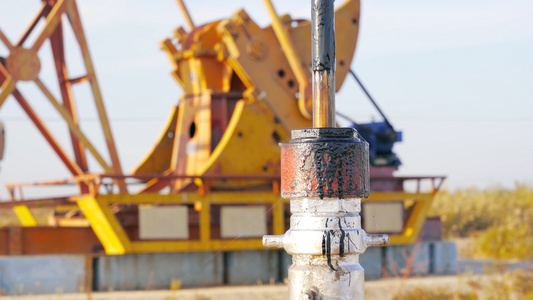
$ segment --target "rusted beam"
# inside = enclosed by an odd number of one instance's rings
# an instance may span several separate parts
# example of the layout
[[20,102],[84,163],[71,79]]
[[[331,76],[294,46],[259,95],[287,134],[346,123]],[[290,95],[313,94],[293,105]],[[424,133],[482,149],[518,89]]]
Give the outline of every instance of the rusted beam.
[[57,26],[61,20],[61,15],[65,12],[66,8],[66,2],[71,0],[59,0],[52,8],[46,16],[46,23],[40,34],[38,35],[31,48],[35,51],[38,51],[42,45],[49,37],[54,31]]
[[55,206],[71,204],[75,202],[68,197],[60,197],[56,198],[36,199],[29,200],[19,201],[12,201],[0,202],[0,208],[13,208],[14,206],[23,205],[30,207],[40,208],[41,207],[55,207]]
[[[69,78],[65,59],[63,35],[63,29],[60,21],[53,34],[50,37],[50,41],[57,75],[64,106],[71,116],[75,124],[79,127],[78,115],[76,111],[76,103],[75,103]],[[73,132],[69,129],[75,160],[84,173],[88,172],[88,167],[83,145]],[[82,193],[88,192],[88,188],[83,182],[79,186]]]
[[[96,76],[94,68],[81,22],[76,3],[75,1],[69,0],[66,12],[67,16],[79,45],[81,51],[90,85],[103,131],[112,165],[113,174],[122,174],[122,169],[120,161],[109,122],[106,110],[104,105],[103,100]],[[117,180],[117,184],[121,193],[127,193],[127,186],[123,180]]]
[[30,35],[37,25],[41,19],[50,13],[51,7],[49,4],[43,1],[41,10],[37,13],[32,22],[28,27],[17,43],[17,47],[22,47],[22,46],[26,40]]
[[70,129],[91,153],[94,157],[99,163],[106,172],[110,173],[112,169],[92,144],[81,130],[74,122],[68,111],[57,101],[50,91],[38,77],[34,81],[42,92],[67,123]]
[[0,29],[0,41],[2,41],[6,47],[10,50],[14,47],[13,46],[11,43],[3,33]]
[[[5,99],[14,91],[18,80],[28,81],[33,80],[60,113],[69,126],[74,153],[78,168],[85,172],[89,171],[84,151],[86,147],[95,157],[107,173],[122,174],[119,158],[114,142],[109,123],[87,45],[75,0],[44,0],[41,8],[15,46],[14,46],[0,30],[0,39],[10,51],[7,63],[7,69],[0,64],[0,73],[5,77],[0,87],[0,107],[4,103]],[[71,89],[71,83],[89,81],[99,116],[111,161],[111,167],[106,163],[80,130],[74,100]],[[69,80],[66,65],[62,28],[62,17],[66,13],[79,45],[87,72],[87,76]],[[51,43],[56,70],[63,100],[62,104],[56,101],[49,91],[39,79],[40,64],[37,52],[48,38]],[[41,18],[45,18],[45,24],[30,47],[22,48],[22,46],[35,29]],[[56,150],[56,152],[63,152],[57,143],[50,142],[52,135],[43,133]],[[117,180],[120,192],[127,192],[127,187],[123,181]],[[42,132],[47,131],[40,121],[34,121]],[[66,156],[61,158],[73,172],[72,164],[68,164]],[[88,191],[84,184],[80,182],[82,194]],[[36,119],[35,113],[29,113]],[[76,176],[81,173],[76,170]]]
[[[83,173],[82,169],[74,162],[67,155],[59,144],[55,139],[47,128],[42,121],[33,110],[21,93],[16,89],[12,93],[16,100],[31,120],[62,161],[70,172],[74,175],[82,175]],[[6,80],[6,76],[0,71],[0,85]]]
[[79,83],[87,82],[89,80],[87,76],[85,75],[83,76],[82,76],[74,78],[68,79],[68,81],[71,85]]
[[103,178],[124,179],[128,178],[143,179],[157,179],[161,180],[184,179],[199,179],[214,180],[218,179],[235,180],[262,180],[260,179],[269,180],[279,180],[281,175],[277,174],[270,175],[270,174],[244,175],[233,175],[229,174],[219,175],[181,175],[177,174],[175,175],[147,174],[120,175],[114,175],[102,174],[101,177]]
[[23,254],[22,236],[22,232],[23,228],[19,227],[11,227],[13,228],[9,228],[9,232],[8,234],[9,238],[8,242],[9,248],[8,246],[9,255],[19,255]]
[[[55,66],[64,106],[71,115],[73,120],[76,125],[79,125],[78,115],[76,109],[75,103],[68,74],[65,58],[62,25],[60,22],[59,24],[54,32],[50,37],[51,46],[54,58]],[[88,171],[86,159],[83,145],[71,130],[70,132],[71,138],[76,161],[85,173]]]
[[0,228],[0,255],[30,255],[63,254],[92,254],[103,253],[103,248],[93,231],[89,228],[76,228],[60,227],[56,228],[48,227],[35,227],[29,228],[14,227],[10,228]]

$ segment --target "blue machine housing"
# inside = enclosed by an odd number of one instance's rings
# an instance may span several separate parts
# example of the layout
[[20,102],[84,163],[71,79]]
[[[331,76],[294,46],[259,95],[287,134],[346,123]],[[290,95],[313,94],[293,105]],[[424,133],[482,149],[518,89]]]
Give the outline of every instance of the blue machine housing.
[[393,151],[393,147],[396,142],[402,142],[402,132],[393,130],[390,125],[385,122],[375,122],[360,124],[352,123],[351,127],[356,129],[360,134],[369,144],[370,162],[372,166],[401,166],[401,161]]

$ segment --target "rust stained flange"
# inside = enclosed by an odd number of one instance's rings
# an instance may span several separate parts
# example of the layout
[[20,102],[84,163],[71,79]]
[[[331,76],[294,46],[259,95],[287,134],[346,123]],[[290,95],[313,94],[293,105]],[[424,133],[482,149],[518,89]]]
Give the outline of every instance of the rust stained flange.
[[349,198],[366,198],[369,194],[369,174],[368,143],[352,128],[314,128],[310,129],[298,129],[292,131],[291,139],[289,143],[281,145],[281,153],[282,157],[281,166],[282,177],[281,182],[282,197],[286,198],[303,197],[336,198],[340,199]]
[[12,50],[10,54],[6,60],[6,67],[12,77],[17,80],[24,81],[29,81],[37,79],[41,68],[41,64],[36,51],[32,49],[26,49],[21,47],[17,47]]

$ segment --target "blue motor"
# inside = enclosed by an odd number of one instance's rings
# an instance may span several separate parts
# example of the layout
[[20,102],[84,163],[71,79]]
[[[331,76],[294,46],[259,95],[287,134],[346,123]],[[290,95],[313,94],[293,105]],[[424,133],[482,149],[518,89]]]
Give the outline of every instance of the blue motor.
[[384,121],[359,124],[352,120],[348,117],[340,113],[336,114],[353,123],[349,126],[356,129],[369,144],[370,162],[371,166],[401,166],[401,161],[400,160],[393,151],[394,143],[402,141],[402,132],[394,129],[392,125],[381,110],[352,70],[350,72],[382,117],[383,117]]
[[362,124],[357,124],[353,122],[350,127],[354,127],[369,144],[370,162],[372,166],[401,166],[401,161],[393,151],[394,143],[402,141],[402,132],[391,129],[386,122],[374,122]]

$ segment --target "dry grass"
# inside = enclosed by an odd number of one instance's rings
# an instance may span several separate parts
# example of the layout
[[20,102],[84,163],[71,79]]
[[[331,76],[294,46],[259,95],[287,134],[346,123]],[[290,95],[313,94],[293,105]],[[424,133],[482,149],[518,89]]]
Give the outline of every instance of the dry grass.
[[393,300],[475,300],[480,299],[475,292],[465,292],[451,291],[447,289],[432,289],[416,288],[411,290],[395,296],[394,295]]
[[448,238],[469,237],[475,238],[474,251],[475,255],[502,259],[533,259],[533,188],[518,184],[514,190],[497,189],[497,188],[485,190],[470,189],[453,193],[443,192],[438,194],[430,213],[432,215],[441,215],[443,223],[443,235]]
[[464,278],[468,287],[467,289],[458,290],[453,288],[424,288],[418,287],[407,290],[393,296],[392,300],[438,300],[442,299],[465,300],[475,300],[479,299],[492,300],[511,300],[516,299],[529,300],[533,300],[533,271],[521,270],[510,271],[502,271],[495,275],[488,275],[484,276],[483,280],[478,277]]

